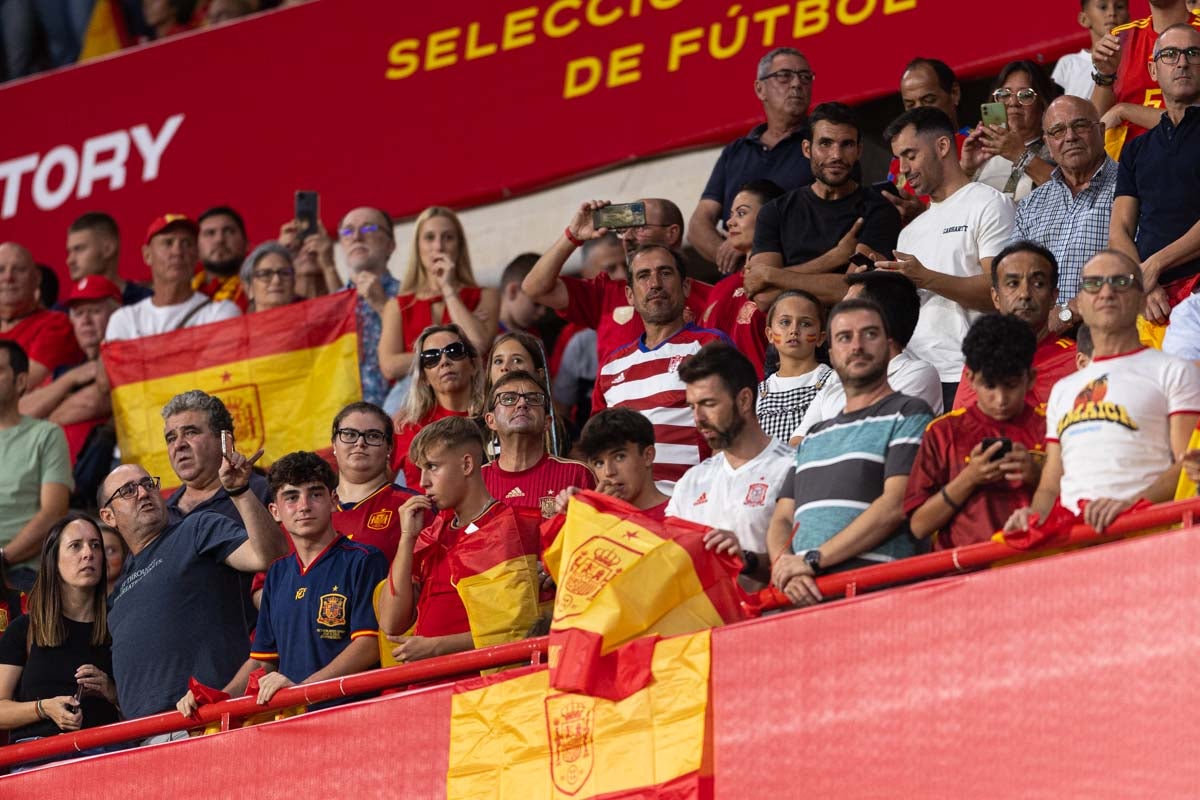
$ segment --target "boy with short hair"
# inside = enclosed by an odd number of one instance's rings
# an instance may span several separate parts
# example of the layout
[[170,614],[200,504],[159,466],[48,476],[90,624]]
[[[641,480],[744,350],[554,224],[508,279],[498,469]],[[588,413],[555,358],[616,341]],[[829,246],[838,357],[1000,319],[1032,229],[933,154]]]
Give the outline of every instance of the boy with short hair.
[[1032,365],[1037,344],[1035,335],[1026,323],[1013,316],[994,314],[979,318],[968,331],[962,347],[966,364],[965,379],[970,381],[977,394],[974,402],[936,418],[927,427],[909,477],[903,506],[913,535],[922,539],[934,534],[933,549],[939,550],[985,541],[1002,528],[1013,510],[1028,505],[1040,477],[1045,431],[1045,411],[1027,403],[1025,395],[1035,376]]
[[1081,0],[1081,10],[1078,14],[1078,25],[1088,30],[1091,38],[1091,47],[1062,57],[1058,62],[1052,74],[1052,79],[1060,85],[1067,94],[1090,100],[1094,85],[1092,75],[1094,69],[1091,49],[1112,29],[1129,21],[1128,0]]
[[[658,489],[654,480],[655,440],[653,423],[639,412],[623,407],[612,407],[604,410],[591,417],[583,429],[578,445],[586,464],[592,468],[597,482],[596,490],[623,500],[635,506],[650,518],[661,521],[665,516],[666,508],[670,498]],[[560,497],[560,510],[564,509],[566,491]]]

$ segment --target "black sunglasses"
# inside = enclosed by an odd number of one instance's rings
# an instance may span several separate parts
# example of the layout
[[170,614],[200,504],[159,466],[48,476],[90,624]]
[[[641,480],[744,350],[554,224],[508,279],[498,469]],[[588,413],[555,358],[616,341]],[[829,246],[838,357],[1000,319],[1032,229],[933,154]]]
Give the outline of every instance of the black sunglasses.
[[420,366],[425,369],[431,368],[440,363],[443,355],[453,361],[459,361],[467,358],[469,354],[466,346],[461,340],[447,344],[445,347],[424,350],[420,352],[419,357]]

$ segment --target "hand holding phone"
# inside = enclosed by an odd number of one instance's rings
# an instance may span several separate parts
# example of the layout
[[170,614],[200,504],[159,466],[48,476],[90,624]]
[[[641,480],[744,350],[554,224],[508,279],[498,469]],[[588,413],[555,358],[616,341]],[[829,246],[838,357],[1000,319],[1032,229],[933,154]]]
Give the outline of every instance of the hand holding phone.
[[301,229],[297,234],[299,243],[303,244],[304,239],[308,236],[315,233],[319,230],[319,197],[317,191],[297,190],[294,195],[294,218],[301,222]]
[[849,258],[849,263],[857,266],[864,267],[866,272],[876,269],[875,261],[865,254],[860,252],[856,252]]
[[1002,127],[1007,129],[1007,112],[1004,104],[999,102],[981,104],[981,120],[984,125],[992,125]]
[[593,213],[593,227],[598,230],[602,228],[611,229],[624,229],[646,225],[645,204],[640,201],[629,203],[610,205],[597,209]]
[[981,446],[982,451],[986,452],[989,448],[998,443],[1000,444],[999,449],[990,457],[989,461],[994,462],[1002,459],[1010,453],[1012,449],[1012,443],[1011,439],[1004,437],[989,437],[983,439]]

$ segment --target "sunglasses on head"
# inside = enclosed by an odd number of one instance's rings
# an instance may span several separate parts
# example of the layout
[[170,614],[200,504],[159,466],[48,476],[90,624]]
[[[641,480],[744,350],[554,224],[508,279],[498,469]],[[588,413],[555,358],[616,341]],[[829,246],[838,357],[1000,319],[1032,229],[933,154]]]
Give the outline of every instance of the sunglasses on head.
[[469,354],[466,345],[460,341],[452,342],[441,348],[426,349],[420,352],[419,361],[422,368],[429,369],[440,363],[443,355],[453,361],[459,361],[467,358]]

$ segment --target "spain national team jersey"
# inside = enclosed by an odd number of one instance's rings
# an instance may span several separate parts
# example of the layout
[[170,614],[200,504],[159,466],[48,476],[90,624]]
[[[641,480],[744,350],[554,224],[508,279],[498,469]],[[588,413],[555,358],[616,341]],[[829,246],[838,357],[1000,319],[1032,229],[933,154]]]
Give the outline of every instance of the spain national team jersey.
[[[1026,402],[1035,406],[1045,406],[1049,399],[1051,388],[1061,379],[1077,370],[1076,358],[1077,346],[1074,340],[1049,336],[1042,340],[1034,354],[1033,367],[1036,371],[1035,379],[1026,396]],[[953,404],[953,409],[962,409],[974,404],[976,400],[976,392],[970,381],[967,380],[964,366],[963,376],[959,383]]]
[[711,451],[695,426],[692,414],[686,403],[685,385],[678,375],[679,364],[709,342],[719,340],[730,343],[725,334],[688,324],[667,340],[651,350],[645,346],[644,335],[609,354],[601,363],[593,395],[593,414],[605,408],[621,406],[640,412],[652,422],[655,433],[655,450],[654,477],[656,481],[675,482],[690,468],[709,456]]
[[744,287],[744,276],[741,271],[725,278],[712,287],[708,297],[709,303],[701,320],[705,328],[726,332],[734,344],[755,366],[759,380],[764,379],[766,344],[766,316],[746,293]]
[[[956,409],[933,420],[926,428],[908,479],[903,508],[906,516],[910,516],[966,468],[971,451],[986,438],[1006,438],[1044,456],[1043,442],[1046,426],[1044,411],[1028,403],[1020,415],[1009,421],[998,421],[983,414],[973,402],[968,407]],[[1030,504],[1035,486],[1016,484],[1001,480],[976,489],[969,498],[953,498],[964,507],[952,519],[946,529],[938,532],[933,541],[933,550],[943,550],[989,540],[994,533],[1002,528],[1013,511]]]
[[555,515],[555,498],[563,489],[574,486],[583,489],[594,489],[596,484],[592,471],[583,463],[545,454],[534,466],[522,471],[512,472],[503,470],[496,461],[482,467],[481,474],[490,494],[508,505],[537,509],[546,520]]
[[390,484],[386,484],[366,498],[356,503],[339,504],[333,515],[333,525],[337,532],[359,543],[372,545],[382,551],[389,564],[393,560],[397,551],[401,533],[399,508],[415,493],[411,490]]
[[305,568],[294,553],[274,561],[267,573],[251,657],[263,661],[277,661],[280,673],[298,683],[329,664],[355,639],[366,636],[378,637],[378,624],[373,605],[373,594],[377,585],[387,578],[388,563],[378,549],[339,537]]

